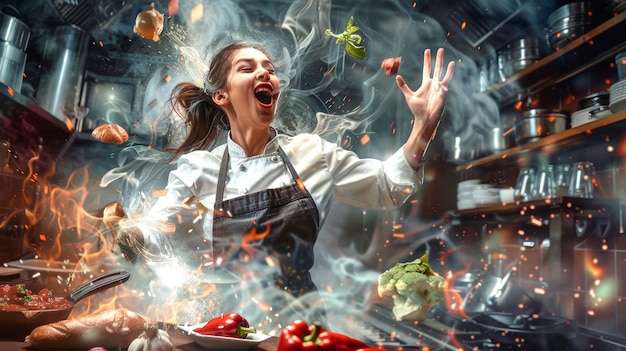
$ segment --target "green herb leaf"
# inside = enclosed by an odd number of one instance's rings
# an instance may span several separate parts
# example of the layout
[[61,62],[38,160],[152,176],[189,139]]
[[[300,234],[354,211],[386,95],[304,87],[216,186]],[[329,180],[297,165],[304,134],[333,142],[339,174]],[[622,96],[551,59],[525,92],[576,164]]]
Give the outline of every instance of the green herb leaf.
[[356,26],[350,26],[348,27],[347,27],[344,33],[349,35],[352,34],[353,34],[360,30],[360,28]]
[[361,60],[365,58],[366,57],[365,48],[362,46],[356,46],[351,43],[347,43],[346,46],[346,53],[351,56]]
[[17,285],[16,290],[16,294],[18,297],[22,297],[27,295],[27,292],[25,287],[23,286],[25,285]]
[[366,56],[365,51],[365,47],[360,46],[362,39],[360,35],[354,34],[361,29],[354,25],[354,19],[352,15],[347,23],[346,28],[344,32],[340,34],[335,34],[329,29],[325,29],[325,34],[336,38],[335,43],[338,45],[346,44],[345,52],[349,55],[358,59],[364,59]]

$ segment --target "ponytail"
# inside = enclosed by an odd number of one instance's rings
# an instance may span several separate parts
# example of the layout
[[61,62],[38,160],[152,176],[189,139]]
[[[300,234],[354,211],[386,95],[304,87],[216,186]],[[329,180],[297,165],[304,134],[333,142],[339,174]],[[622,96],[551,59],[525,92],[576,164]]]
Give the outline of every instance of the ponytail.
[[172,152],[174,158],[186,153],[196,150],[207,150],[215,140],[219,131],[220,124],[228,123],[227,117],[224,111],[214,103],[211,97],[207,95],[203,89],[198,87],[191,83],[185,82],[178,84],[173,90],[170,99],[172,111],[182,118],[185,123],[189,125],[187,137],[180,146],[174,149],[167,149]]

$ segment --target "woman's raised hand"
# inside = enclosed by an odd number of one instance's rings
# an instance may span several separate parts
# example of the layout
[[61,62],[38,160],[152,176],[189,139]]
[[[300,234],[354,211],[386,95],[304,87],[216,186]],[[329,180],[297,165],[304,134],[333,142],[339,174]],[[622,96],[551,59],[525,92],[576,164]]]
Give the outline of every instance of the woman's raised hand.
[[442,71],[443,67],[444,51],[441,47],[437,53],[434,70],[431,78],[431,53],[430,49],[425,50],[424,55],[423,75],[421,86],[415,91],[411,90],[400,75],[396,76],[396,81],[399,88],[403,94],[408,106],[414,117],[413,127],[404,149],[405,157],[414,169],[418,169],[421,165],[428,144],[433,137],[441,118],[446,101],[448,92],[448,86],[452,78],[455,64],[452,60],[448,65],[444,76]]
[[403,94],[408,105],[416,120],[422,120],[427,126],[432,125],[436,126],[438,123],[445,105],[449,84],[453,75],[454,69],[454,63],[452,60],[448,65],[445,74],[442,79],[442,74],[444,54],[444,49],[440,48],[437,53],[434,70],[431,78],[431,49],[425,50],[424,55],[423,73],[421,86],[414,92],[410,89],[403,78],[399,74],[396,78],[397,84]]

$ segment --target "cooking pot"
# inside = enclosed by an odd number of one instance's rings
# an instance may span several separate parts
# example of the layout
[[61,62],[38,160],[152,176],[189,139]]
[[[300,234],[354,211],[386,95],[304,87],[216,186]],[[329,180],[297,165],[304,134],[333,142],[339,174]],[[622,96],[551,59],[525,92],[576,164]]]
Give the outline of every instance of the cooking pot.
[[47,324],[63,320],[67,318],[73,310],[74,304],[91,295],[126,282],[131,277],[128,272],[122,271],[103,275],[93,279],[77,288],[67,296],[65,298],[72,303],[71,307],[59,309],[31,310],[0,311],[0,334],[22,339],[38,326]]
[[497,153],[505,150],[512,146],[513,140],[509,137],[510,133],[507,131],[503,130],[503,128],[498,127],[494,127],[487,132],[487,140],[485,144],[488,153],[491,154]]
[[17,18],[17,10],[11,6],[3,6],[0,10],[0,83],[9,86],[15,91],[19,93],[21,89],[26,61],[26,51],[30,36],[30,28],[23,22]]
[[527,35],[527,36],[517,39],[509,43],[504,51],[504,64],[503,71],[505,76],[509,77],[516,73],[521,71],[539,61],[544,55],[545,50],[542,49],[539,38],[534,35]]
[[547,21],[548,27],[546,35],[549,44],[554,50],[558,50],[576,38],[588,31],[593,26],[591,15],[593,12],[590,3],[584,1],[582,2],[572,2],[560,7],[549,16]]
[[514,131],[517,145],[521,145],[530,142],[538,141],[540,138],[565,131],[569,123],[569,116],[567,112],[559,110],[543,109],[532,109],[523,113],[520,119],[516,122]]
[[509,313],[487,312],[473,316],[470,321],[476,324],[489,339],[494,343],[501,345],[502,349],[506,349],[512,347],[529,350],[570,350],[577,333],[577,324],[573,321],[562,318],[537,315],[536,314],[530,315],[525,314],[519,315]]

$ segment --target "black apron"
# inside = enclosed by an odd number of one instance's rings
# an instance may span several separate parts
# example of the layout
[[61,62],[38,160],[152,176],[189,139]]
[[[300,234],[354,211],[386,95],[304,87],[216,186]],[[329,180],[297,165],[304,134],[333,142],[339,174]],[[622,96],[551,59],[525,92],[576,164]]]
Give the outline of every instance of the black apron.
[[[314,262],[314,246],[319,230],[319,213],[312,197],[302,183],[282,148],[279,145],[278,152],[295,183],[278,188],[269,189],[227,200],[223,200],[225,181],[230,160],[227,146],[224,152],[218,177],[213,225],[213,246],[214,258],[222,256],[227,265],[242,266],[254,270],[256,265],[267,262],[265,258],[269,256],[277,267],[272,277],[266,277],[278,288],[289,292],[296,297],[317,290],[309,274]],[[253,264],[245,264],[251,260]]]

